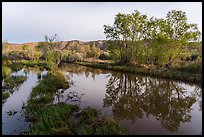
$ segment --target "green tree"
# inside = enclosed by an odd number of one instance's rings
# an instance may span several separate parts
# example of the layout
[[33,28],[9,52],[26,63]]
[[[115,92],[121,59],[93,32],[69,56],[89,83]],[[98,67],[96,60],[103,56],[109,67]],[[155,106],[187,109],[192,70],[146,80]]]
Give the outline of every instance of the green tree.
[[27,57],[30,57],[30,52],[31,54],[30,50],[29,45],[23,45],[22,48]]
[[46,34],[45,39],[45,41],[43,42],[39,42],[37,47],[41,52],[42,50],[43,54],[47,53],[54,50],[57,50],[62,43],[63,42],[60,42],[58,37],[57,34],[53,34],[55,35],[48,37]]
[[168,12],[166,18],[169,30],[165,33],[170,37],[171,41],[171,47],[173,44],[174,50],[174,52],[171,52],[170,57],[171,55],[171,59],[169,60],[169,64],[173,62],[179,55],[181,51],[182,48],[188,44],[188,42],[193,41],[199,41],[199,40],[201,33],[198,29],[198,28],[197,24],[187,23],[187,19],[186,14],[185,12],[178,10],[180,11],[174,10],[172,10]]
[[174,61],[179,55],[183,46],[187,45],[188,41],[198,41],[201,34],[198,29],[197,24],[191,24],[187,23],[187,18],[185,12],[173,10],[168,12],[166,19],[152,17],[148,20],[146,15],[142,15],[139,11],[135,10],[132,14],[123,14],[119,13],[115,16],[115,20],[113,26],[104,25],[104,32],[108,41],[109,39],[110,52],[112,56],[116,56],[114,61],[124,64],[132,62],[130,61],[135,61],[138,63],[152,63],[156,65],[162,66],[171,65]]
[[130,16],[125,14],[119,13],[115,16],[115,20],[113,26],[110,26],[104,25],[104,33],[106,34],[106,38],[110,40],[115,40],[117,44],[118,47],[115,48],[118,50],[121,57],[120,62],[123,63],[127,63],[128,54],[127,56],[128,50],[128,42],[127,42],[130,31],[129,27],[128,29],[130,19],[129,21]]
[[57,34],[53,35],[55,36],[48,37],[46,34],[45,38],[45,42],[40,42],[37,47],[37,49],[38,49],[42,52],[44,56],[48,66],[52,69],[56,69],[59,64],[64,58],[64,54],[60,51],[58,49],[62,43],[62,42],[59,41],[58,38]]
[[91,57],[91,53],[90,46],[88,43],[86,46],[85,44],[85,53],[86,57]]
[[95,46],[95,42],[94,44],[91,48],[91,57],[98,58],[100,55],[100,49]]
[[[146,15],[142,15],[139,11],[135,10],[132,14],[123,14],[119,13],[115,16],[115,20],[113,26],[110,26],[104,25],[104,33],[106,34],[106,38],[110,40],[114,40],[116,42],[111,42],[112,45],[115,45],[117,51],[119,51],[115,53],[119,53],[121,58],[120,61],[122,64],[127,63],[134,57],[136,60],[139,54],[139,40],[140,42],[143,38],[144,40],[145,32],[145,25],[147,21],[147,17]],[[111,52],[114,53],[116,52]]]

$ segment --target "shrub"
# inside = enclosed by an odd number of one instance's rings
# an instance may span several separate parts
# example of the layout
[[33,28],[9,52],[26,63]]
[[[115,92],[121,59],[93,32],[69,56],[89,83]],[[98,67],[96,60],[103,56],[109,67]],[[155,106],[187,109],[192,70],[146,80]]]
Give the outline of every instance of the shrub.
[[11,71],[12,71],[9,67],[5,66],[2,66],[2,78],[4,78],[10,75]]

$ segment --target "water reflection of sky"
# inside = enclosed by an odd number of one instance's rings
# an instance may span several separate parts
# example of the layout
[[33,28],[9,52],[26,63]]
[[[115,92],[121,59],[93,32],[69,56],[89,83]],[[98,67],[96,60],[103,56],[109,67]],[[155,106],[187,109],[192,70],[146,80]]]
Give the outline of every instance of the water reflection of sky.
[[[30,124],[25,121],[24,112],[24,111],[22,108],[23,104],[26,103],[32,90],[32,88],[36,86],[38,82],[37,75],[35,72],[30,71],[26,74],[24,73],[24,69],[20,70],[11,74],[13,76],[27,76],[27,80],[23,83],[16,89],[15,90],[11,96],[7,99],[2,108],[2,134],[5,135],[11,134],[15,135],[23,131],[25,131],[28,129],[29,125]],[[12,111],[12,112],[16,111],[18,112],[14,115],[9,116],[7,113],[7,111]],[[43,73],[45,73],[44,71]]]

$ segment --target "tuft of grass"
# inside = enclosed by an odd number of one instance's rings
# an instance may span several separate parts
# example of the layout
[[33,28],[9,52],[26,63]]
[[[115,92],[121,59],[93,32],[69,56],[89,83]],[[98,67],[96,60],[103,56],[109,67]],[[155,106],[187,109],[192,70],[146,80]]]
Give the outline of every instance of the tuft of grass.
[[13,63],[6,65],[14,71],[17,71],[23,68],[23,64],[19,62],[11,62]]
[[2,78],[5,78],[9,76],[12,70],[8,67],[6,66],[2,66]]
[[73,112],[77,110],[79,108],[75,105],[69,105],[61,103],[62,104],[52,105],[46,105],[42,106],[35,110],[32,114],[33,119],[36,119],[36,121],[31,127],[29,130],[29,134],[34,135],[42,135],[61,134],[69,134],[70,132],[69,128],[68,127],[68,120],[72,113]]
[[97,110],[93,108],[89,107],[88,107],[82,111],[80,115],[82,115],[80,117],[84,120],[86,120],[93,117],[97,116]]
[[65,89],[69,87],[69,83],[67,82],[66,81],[64,75],[59,71],[58,71],[54,73],[49,73],[41,82],[37,87],[33,88],[33,90],[31,94],[31,96],[32,98],[40,94],[45,94],[54,93],[58,90],[56,89]]
[[3,92],[2,95],[2,105],[6,100],[6,99],[10,97],[10,94],[7,92]]
[[100,117],[98,114],[97,110],[93,108],[88,107],[85,109],[79,114],[78,119],[74,119],[74,121],[70,121],[70,126],[72,129],[73,134],[80,135],[120,135],[125,133],[125,132],[122,128],[120,124],[114,120],[110,118]]
[[81,125],[80,126],[77,130],[78,135],[121,135],[125,133],[124,131],[118,123],[112,119],[103,117],[101,118],[94,118],[96,117],[93,118],[89,121],[88,122]]
[[26,76],[10,76],[12,77],[8,77],[4,79],[4,85],[2,87],[3,90],[10,90],[16,87],[17,87],[24,82],[27,78]]
[[42,81],[34,88],[33,89],[30,95],[30,99],[31,98],[28,102],[28,106],[26,110],[26,113],[32,112],[37,110],[41,105],[45,105],[51,103],[53,99],[54,94],[56,93],[57,89],[65,89],[69,87],[69,83],[67,82],[66,81],[64,76],[62,72],[58,71],[54,73],[48,73]]

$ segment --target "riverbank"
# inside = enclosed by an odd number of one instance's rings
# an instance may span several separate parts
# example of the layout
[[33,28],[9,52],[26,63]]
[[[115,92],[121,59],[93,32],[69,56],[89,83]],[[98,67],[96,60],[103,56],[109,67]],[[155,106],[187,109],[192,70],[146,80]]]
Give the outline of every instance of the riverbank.
[[90,67],[102,69],[114,70],[115,71],[126,72],[138,74],[149,76],[157,77],[161,78],[165,78],[175,80],[188,82],[189,83],[201,85],[202,83],[202,74],[200,73],[196,73],[194,74],[182,71],[177,70],[172,68],[172,69],[167,70],[155,69],[150,69],[143,67],[126,66],[122,66],[116,65],[112,63],[104,63],[86,62],[75,62],[75,64],[77,64]]
[[4,84],[2,86],[2,106],[3,104],[6,100],[8,98],[13,94],[15,88],[16,88],[26,80],[28,78],[25,76],[9,76],[11,77],[6,77],[4,80]]
[[[194,84],[201,85],[202,81],[202,72],[194,72],[197,70],[192,67],[193,68],[188,68],[182,67],[184,68],[179,68],[161,69],[149,67],[150,68],[141,66],[140,67],[136,66],[120,66],[114,63],[115,62],[106,61],[108,62],[102,61],[104,62],[97,62],[86,61],[82,62],[75,62],[75,64],[77,64],[81,65],[95,68],[112,70],[116,71],[132,73],[138,74],[155,77],[160,78],[165,78],[180,81],[182,81]],[[45,61],[32,61],[22,60],[20,61],[12,61],[12,63],[8,63],[6,66],[6,67],[10,68],[14,71],[16,71],[23,68],[24,66],[29,67],[37,67],[42,70],[44,69],[49,70],[51,69],[46,65]]]

